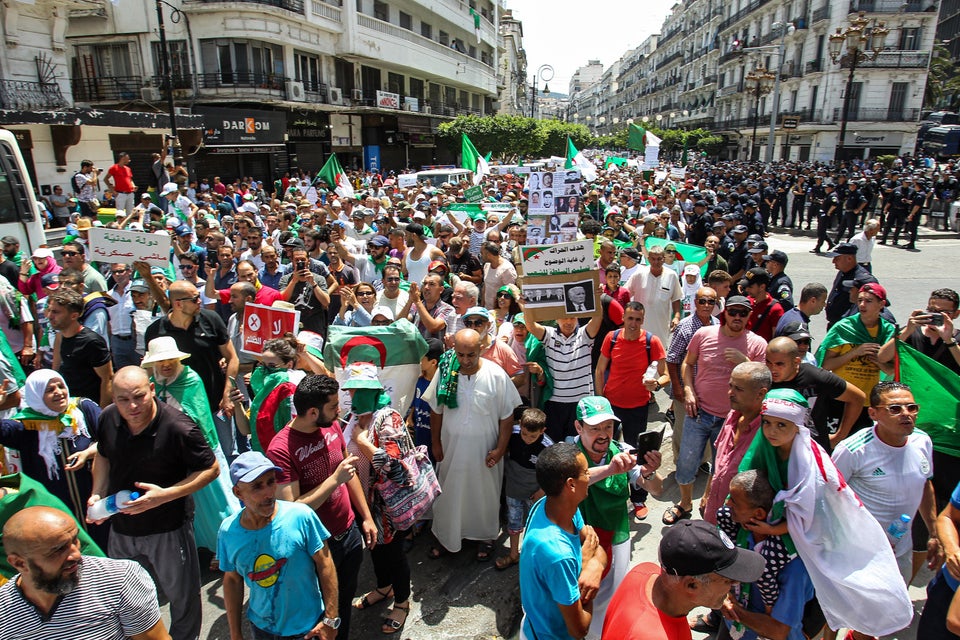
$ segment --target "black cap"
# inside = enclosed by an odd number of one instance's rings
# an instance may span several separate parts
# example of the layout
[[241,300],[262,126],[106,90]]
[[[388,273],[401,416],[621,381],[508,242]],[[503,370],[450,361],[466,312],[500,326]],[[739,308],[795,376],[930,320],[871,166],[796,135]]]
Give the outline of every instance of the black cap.
[[759,253],[761,254],[766,252],[770,249],[767,243],[763,241],[758,241],[754,246],[748,249],[748,253],[755,254]]
[[879,284],[878,279],[871,274],[867,273],[858,275],[850,280],[842,280],[842,286],[846,288],[854,287],[858,292],[864,285],[872,283]]
[[734,227],[732,230],[733,233],[747,233],[748,230],[746,226],[741,224]]
[[751,234],[747,237],[746,241],[749,242],[762,242],[764,237],[759,234]]
[[778,333],[778,335],[787,337],[795,341],[807,339],[812,341],[812,337],[806,324],[801,322],[791,322],[784,326]]
[[303,241],[296,237],[294,237],[289,239],[282,243],[283,248],[298,249],[305,249],[305,245]]
[[746,583],[754,582],[761,576],[765,565],[765,560],[758,552],[737,548],[731,540],[718,528],[702,520],[681,520],[664,532],[659,547],[659,555],[661,566],[669,573],[676,576],[694,576],[716,573],[726,578]]
[[695,208],[696,207],[706,207],[707,203],[703,200],[699,200],[694,203]]
[[757,284],[769,284],[770,276],[768,272],[763,267],[753,267],[746,272],[744,277],[748,285]]
[[763,256],[763,260],[768,261],[778,262],[784,266],[786,266],[788,262],[788,257],[786,253],[780,250],[774,250],[768,254]]
[[640,252],[636,248],[632,247],[628,247],[621,250],[619,255],[625,255],[634,259],[635,260],[640,260]]
[[829,252],[825,255],[832,257],[839,255],[857,255],[857,246],[848,242],[841,243],[836,244],[832,251]]
[[725,308],[729,308],[732,306],[741,306],[746,307],[752,310],[752,304],[749,299],[745,296],[732,296],[727,299],[726,303]]

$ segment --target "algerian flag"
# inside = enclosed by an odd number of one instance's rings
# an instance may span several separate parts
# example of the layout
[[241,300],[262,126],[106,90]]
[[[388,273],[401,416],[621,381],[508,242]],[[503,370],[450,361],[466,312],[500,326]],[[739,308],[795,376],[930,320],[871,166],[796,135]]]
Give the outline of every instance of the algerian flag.
[[588,182],[593,182],[597,177],[597,171],[593,163],[586,158],[581,151],[577,150],[569,136],[567,138],[567,153],[564,167],[567,169],[579,168],[583,178]]
[[[428,348],[426,341],[415,326],[405,319],[401,319],[388,326],[348,327],[334,325],[329,328],[328,338],[323,350],[325,367],[333,372],[341,387],[348,377],[347,366],[355,362],[370,362],[377,366],[379,379],[391,400],[391,406],[404,416],[412,401],[417,381],[420,375],[420,361]],[[350,409],[350,395],[341,389],[341,408],[344,414]]]
[[[676,259],[681,260],[687,264],[697,264],[707,256],[707,250],[702,246],[673,241],[665,239],[648,236],[645,241],[645,246],[648,250],[654,246],[665,246],[669,244],[675,246],[677,251]],[[700,268],[702,277],[706,276],[707,263],[704,263]]]
[[612,165],[619,167],[626,166],[627,162],[627,158],[617,157],[607,157],[605,160],[604,167],[608,168]]
[[653,134],[649,131],[646,131],[645,136],[645,145],[650,146],[660,147],[662,140]]
[[638,125],[631,123],[629,127],[627,146],[628,149],[637,150],[643,153],[645,148],[644,138],[646,131],[644,128]]
[[483,177],[489,173],[489,169],[487,161],[479,153],[476,148],[465,133],[462,133],[462,161],[463,167],[473,172],[473,185],[479,184]]
[[909,383],[915,400],[921,408],[916,420],[916,426],[930,436],[935,450],[951,456],[960,456],[960,378],[948,368],[911,347],[904,342],[897,340],[897,358],[895,370],[895,380]]
[[479,12],[475,9],[471,7],[469,12],[473,19],[476,38],[477,44],[481,44],[481,22],[480,20],[481,16]]
[[336,193],[341,197],[353,197],[354,191],[345,172],[339,163],[335,154],[333,152],[317,175],[317,179],[321,179],[325,181],[329,187],[333,187]]

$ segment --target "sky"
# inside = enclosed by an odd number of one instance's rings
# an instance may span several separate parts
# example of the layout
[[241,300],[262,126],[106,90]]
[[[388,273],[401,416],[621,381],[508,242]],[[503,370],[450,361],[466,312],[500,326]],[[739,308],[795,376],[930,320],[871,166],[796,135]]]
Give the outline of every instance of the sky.
[[[528,67],[528,83],[532,81],[532,76],[541,65],[548,64],[554,68],[554,78],[547,83],[552,92],[567,93],[570,78],[577,69],[593,59],[599,59],[606,68],[631,48],[638,46],[650,34],[657,32],[676,0],[551,0],[506,0],[506,8],[512,10],[514,17],[523,23],[523,46],[527,53]],[[538,86],[542,88],[543,82],[538,80]]]

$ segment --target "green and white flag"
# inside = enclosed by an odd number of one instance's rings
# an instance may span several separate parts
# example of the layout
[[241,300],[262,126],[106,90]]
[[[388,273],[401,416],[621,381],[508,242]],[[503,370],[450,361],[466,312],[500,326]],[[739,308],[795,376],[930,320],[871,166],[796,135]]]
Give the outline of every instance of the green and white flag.
[[334,188],[335,192],[341,197],[352,197],[354,194],[354,190],[345,172],[339,163],[335,154],[333,152],[317,175],[317,179],[321,179],[325,181],[329,187]]
[[483,177],[489,173],[489,167],[485,158],[481,156],[472,142],[466,134],[462,132],[462,161],[463,167],[473,172],[473,185],[479,184]]
[[645,147],[645,140],[646,130],[641,126],[631,123],[629,127],[627,144],[627,148],[630,149],[639,151],[643,154]]
[[[415,326],[406,319],[401,319],[387,326],[347,327],[334,325],[329,328],[328,338],[323,350],[325,367],[333,372],[341,387],[347,378],[349,365],[356,362],[369,362],[377,366],[379,379],[391,400],[391,406],[404,416],[412,401],[420,371],[420,361],[428,348],[426,341]],[[341,389],[341,408],[344,414],[350,409],[350,395]]]
[[597,175],[597,171],[592,162],[587,159],[581,151],[577,150],[572,141],[568,135],[567,142],[567,152],[565,165],[565,169],[579,168],[584,181],[591,182],[596,181]]

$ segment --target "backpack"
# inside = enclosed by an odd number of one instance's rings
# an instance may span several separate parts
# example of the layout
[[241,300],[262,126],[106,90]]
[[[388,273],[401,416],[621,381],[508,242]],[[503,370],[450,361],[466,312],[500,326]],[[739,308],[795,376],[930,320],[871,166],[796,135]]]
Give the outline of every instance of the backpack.
[[[643,329],[640,337],[645,339],[645,347],[647,359],[647,367],[652,362],[651,357],[651,334]],[[622,330],[623,329],[615,329],[611,338],[611,359],[617,341]]]

